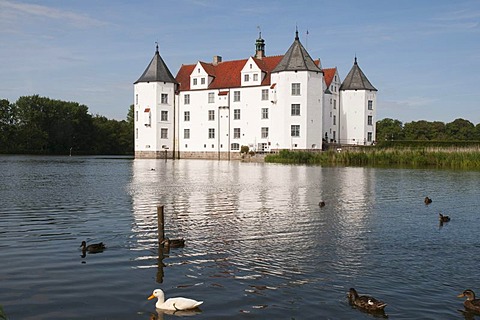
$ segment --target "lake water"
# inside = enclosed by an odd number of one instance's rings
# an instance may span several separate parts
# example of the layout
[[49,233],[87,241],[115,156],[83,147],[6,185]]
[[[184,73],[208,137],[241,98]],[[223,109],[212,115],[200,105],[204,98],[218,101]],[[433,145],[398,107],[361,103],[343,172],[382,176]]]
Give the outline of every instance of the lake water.
[[[145,300],[155,288],[163,288],[167,297],[182,296],[205,301],[195,319],[372,319],[371,315],[363,313],[347,304],[346,293],[350,287],[385,301],[388,319],[473,319],[472,315],[462,313],[464,301],[455,296],[468,287],[480,294],[479,255],[480,172],[374,168],[302,166],[198,160],[139,160],[102,157],[60,157],[0,156],[0,301],[9,319],[174,319],[177,315],[157,314],[153,301]],[[171,238],[185,237],[187,246],[166,253],[158,252],[156,205],[165,205],[165,234]],[[80,242],[106,242],[107,250],[81,258]],[[452,220],[440,227],[438,212],[449,215]],[[426,195],[434,202],[427,206],[423,201]],[[325,200],[326,207],[317,206],[320,200]]]

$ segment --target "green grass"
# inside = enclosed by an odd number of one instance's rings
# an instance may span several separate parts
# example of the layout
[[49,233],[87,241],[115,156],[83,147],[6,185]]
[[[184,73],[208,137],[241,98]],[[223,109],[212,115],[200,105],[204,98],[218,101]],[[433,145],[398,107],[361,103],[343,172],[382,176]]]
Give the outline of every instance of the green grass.
[[343,150],[339,152],[333,150],[322,152],[312,152],[281,150],[278,154],[273,154],[265,156],[265,162],[296,164],[337,165],[352,166],[390,166],[427,167],[457,169],[480,169],[480,151],[471,148],[467,149],[435,148],[415,148],[411,149],[407,148],[382,148],[371,147],[352,150]]

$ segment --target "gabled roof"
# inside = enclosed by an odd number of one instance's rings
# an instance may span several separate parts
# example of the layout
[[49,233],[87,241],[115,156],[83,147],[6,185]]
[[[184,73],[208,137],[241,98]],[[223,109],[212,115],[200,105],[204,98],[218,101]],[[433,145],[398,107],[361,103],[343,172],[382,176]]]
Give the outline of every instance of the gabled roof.
[[134,84],[141,82],[160,82],[177,83],[177,82],[171,73],[163,60],[159,54],[158,45],[157,45],[155,54],[150,63],[142,75]]
[[355,56],[354,64],[353,66],[340,87],[340,90],[367,90],[378,91],[369,81],[358,65],[357,63],[357,59]]
[[292,71],[312,71],[321,72],[321,69],[315,63],[306,50],[300,42],[298,35],[298,31],[296,31],[296,36],[294,41],[280,62],[271,72]]
[[[213,81],[209,84],[208,89],[221,89],[241,87],[241,71],[249,59],[243,59],[241,60],[228,61],[220,62],[215,65],[210,63],[200,62],[202,66],[209,75],[213,77]],[[260,59],[253,58],[255,62],[266,75],[261,84],[262,85],[270,85],[270,75],[275,66],[279,63],[283,56],[273,56],[271,57],[264,57]],[[190,65],[182,65],[176,76],[176,80],[180,85],[179,91],[186,91],[190,90],[190,76],[194,70],[196,64]]]
[[328,88],[331,84],[336,73],[337,69],[338,68],[326,68],[328,69],[323,69],[325,82],[327,87]]

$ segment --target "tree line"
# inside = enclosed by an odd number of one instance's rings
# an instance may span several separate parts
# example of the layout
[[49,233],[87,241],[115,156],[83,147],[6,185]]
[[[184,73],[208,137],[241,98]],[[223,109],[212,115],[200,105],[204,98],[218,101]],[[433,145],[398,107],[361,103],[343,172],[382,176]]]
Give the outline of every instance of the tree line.
[[459,141],[480,141],[480,123],[476,125],[467,120],[459,118],[449,123],[434,121],[431,122],[423,120],[410,122],[403,124],[401,121],[389,118],[385,118],[376,122],[376,142],[393,140],[391,141],[448,141],[452,142]]
[[99,154],[110,155],[133,155],[133,133],[134,129],[133,116],[133,105],[131,105],[127,115],[127,120],[112,120],[100,115],[90,115],[87,106],[74,102],[69,102],[34,95],[20,97],[14,104],[5,99],[0,99],[0,153],[21,154],[70,154],[95,155]]

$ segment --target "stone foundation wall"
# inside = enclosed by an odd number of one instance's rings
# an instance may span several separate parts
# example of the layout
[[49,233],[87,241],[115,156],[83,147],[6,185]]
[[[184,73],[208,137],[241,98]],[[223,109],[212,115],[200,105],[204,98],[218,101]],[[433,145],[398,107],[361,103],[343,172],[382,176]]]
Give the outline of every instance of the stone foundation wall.
[[163,159],[168,158],[166,159],[171,159],[173,155],[173,152],[171,151],[135,151],[135,158],[140,159]]
[[[175,158],[179,157],[181,159],[196,159],[219,160],[241,160],[242,156],[240,152],[230,152],[230,156],[228,152],[188,152],[183,151],[179,152],[175,152]],[[172,159],[173,153],[172,151],[135,151],[135,158],[140,159],[165,159],[165,157],[168,159]]]

